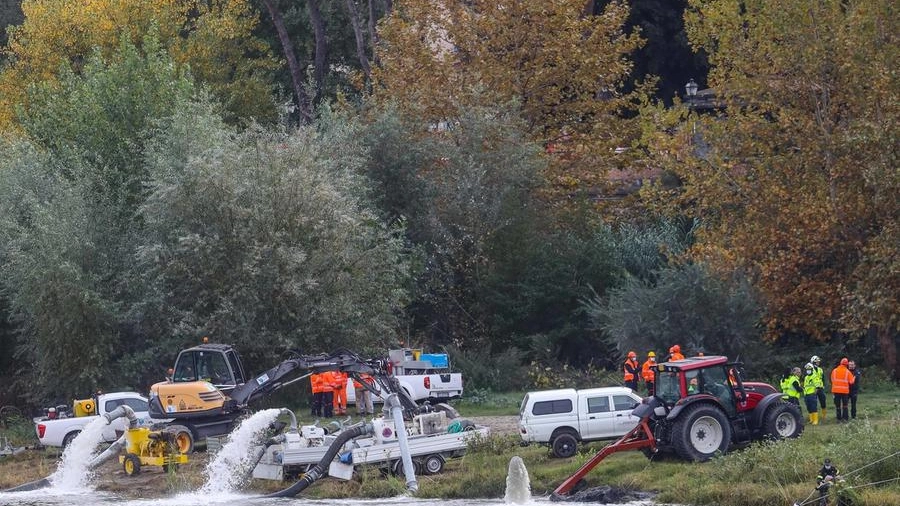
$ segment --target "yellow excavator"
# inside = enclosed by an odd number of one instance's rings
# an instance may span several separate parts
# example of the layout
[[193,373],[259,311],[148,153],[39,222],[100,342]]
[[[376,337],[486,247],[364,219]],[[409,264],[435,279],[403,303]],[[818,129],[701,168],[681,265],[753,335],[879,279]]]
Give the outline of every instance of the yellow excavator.
[[[394,377],[388,373],[386,360],[361,358],[348,350],[340,350],[330,354],[303,355],[294,353],[274,367],[254,377],[248,377],[238,352],[230,345],[209,343],[204,340],[202,344],[181,351],[166,380],[153,385],[150,392],[149,413],[152,418],[170,419],[168,430],[175,434],[175,444],[181,453],[190,453],[196,441],[229,433],[245,415],[249,414],[249,405],[255,401],[312,374],[328,371],[344,371],[374,393],[397,392],[408,418],[418,412],[418,406],[407,396]],[[364,373],[375,379],[377,385],[370,385],[360,377]]]

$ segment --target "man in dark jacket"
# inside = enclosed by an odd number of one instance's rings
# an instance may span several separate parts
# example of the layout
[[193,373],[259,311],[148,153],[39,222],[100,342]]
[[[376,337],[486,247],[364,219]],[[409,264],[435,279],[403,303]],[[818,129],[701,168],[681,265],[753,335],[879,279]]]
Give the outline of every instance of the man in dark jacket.
[[852,359],[848,364],[848,370],[855,376],[855,381],[851,383],[849,396],[850,402],[850,410],[851,418],[855,420],[857,413],[856,405],[857,403],[857,397],[859,390],[861,372]]
[[838,476],[838,469],[833,466],[830,459],[826,458],[822,467],[817,476],[817,485],[816,489],[819,490],[820,495],[819,506],[827,506],[828,500],[829,490],[833,485]]

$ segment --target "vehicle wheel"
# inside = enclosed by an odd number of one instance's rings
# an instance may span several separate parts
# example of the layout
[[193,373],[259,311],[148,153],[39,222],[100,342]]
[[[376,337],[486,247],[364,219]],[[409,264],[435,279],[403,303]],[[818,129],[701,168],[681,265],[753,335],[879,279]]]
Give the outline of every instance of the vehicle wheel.
[[443,456],[439,454],[433,454],[426,457],[423,462],[423,466],[424,474],[431,475],[437,474],[442,471],[445,463],[445,460]]
[[186,454],[193,452],[194,446],[194,440],[192,432],[188,427],[180,425],[171,425],[167,430],[173,434],[173,440],[177,448],[179,453]]
[[803,431],[804,427],[801,414],[799,408],[792,404],[787,402],[777,402],[767,410],[764,421],[764,430],[766,435],[774,439],[797,438]]
[[69,433],[65,436],[62,442],[62,448],[64,449],[68,447],[75,438],[79,435],[81,431],[80,430],[76,430]]
[[[395,476],[404,476],[404,467],[402,459],[397,459],[399,460],[394,461],[391,467],[391,473]],[[414,470],[415,474],[419,475],[423,474],[423,464],[421,461],[414,459],[413,462]]]
[[687,408],[684,412],[682,412],[673,426],[672,435],[676,452],[683,459],[694,461],[706,461],[719,452],[724,454],[727,450],[731,440],[731,426],[726,416],[720,409],[708,404],[699,404]]
[[553,456],[559,458],[568,458],[574,456],[577,450],[577,438],[573,433],[567,431],[561,432],[554,436],[551,442],[551,447]]
[[123,467],[125,474],[129,476],[133,476],[139,474],[141,469],[141,465],[139,457],[135,454],[129,453],[124,458],[123,463]]

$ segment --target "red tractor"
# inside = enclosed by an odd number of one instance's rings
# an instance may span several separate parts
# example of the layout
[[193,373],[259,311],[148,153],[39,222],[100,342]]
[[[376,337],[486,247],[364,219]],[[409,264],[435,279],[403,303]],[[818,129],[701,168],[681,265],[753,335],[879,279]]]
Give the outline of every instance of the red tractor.
[[804,428],[799,407],[783,400],[781,393],[767,383],[742,382],[739,364],[730,362],[723,356],[705,356],[657,364],[655,372],[655,395],[647,398],[631,414],[640,418],[639,424],[630,432],[614,443],[606,446],[554,491],[555,496],[567,495],[587,473],[608,455],[619,451],[639,449],[652,459],[662,455],[673,455],[689,461],[705,461],[718,454],[723,454],[732,446],[740,446],[763,438],[780,439],[799,437]]

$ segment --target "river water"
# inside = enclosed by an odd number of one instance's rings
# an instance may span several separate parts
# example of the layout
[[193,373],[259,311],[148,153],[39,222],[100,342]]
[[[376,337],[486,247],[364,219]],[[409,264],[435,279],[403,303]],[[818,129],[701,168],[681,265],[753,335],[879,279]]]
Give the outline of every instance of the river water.
[[[417,506],[452,506],[582,504],[600,505],[597,503],[551,503],[548,498],[532,498],[528,473],[520,458],[514,456],[509,465],[505,498],[456,500],[434,499],[423,499],[407,496],[369,500],[342,499],[338,500],[316,500],[300,498],[267,498],[240,492],[239,488],[247,477],[255,462],[249,462],[246,457],[259,434],[277,417],[279,410],[272,409],[257,413],[242,423],[230,436],[226,443],[209,463],[206,472],[209,481],[197,491],[169,497],[149,499],[129,499],[94,490],[91,485],[92,471],[85,463],[95,456],[105,421],[97,420],[88,425],[67,449],[56,473],[49,477],[50,487],[31,491],[17,492],[0,492],[0,506],[194,506],[245,505],[258,506],[319,505],[374,506],[378,505]],[[651,501],[629,502],[619,506],[647,506],[655,504]]]

